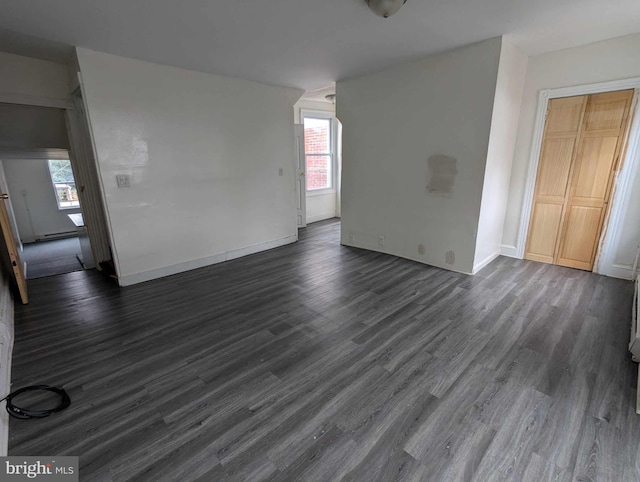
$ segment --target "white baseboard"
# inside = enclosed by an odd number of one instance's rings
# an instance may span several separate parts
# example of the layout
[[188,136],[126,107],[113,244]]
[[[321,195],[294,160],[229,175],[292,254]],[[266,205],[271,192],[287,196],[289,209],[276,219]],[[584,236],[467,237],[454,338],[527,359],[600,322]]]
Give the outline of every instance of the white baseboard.
[[366,250],[385,254],[412,261],[436,268],[471,276],[473,273],[465,271],[444,263],[438,263],[414,256],[402,254],[400,254],[383,249],[377,246],[362,245],[358,243],[349,243],[348,240],[341,240],[340,244],[343,246]]
[[306,223],[309,224],[316,222],[317,222],[336,217],[336,216],[335,212],[330,212],[312,216],[307,216]]
[[517,254],[517,248],[516,246],[508,245],[501,245],[500,248],[500,254],[504,256],[516,258],[519,258]]
[[606,269],[599,272],[599,274],[602,274],[606,276],[611,277],[628,280],[633,280],[633,266],[629,265],[624,265],[614,264]]
[[286,237],[246,247],[233,250],[199,259],[187,261],[173,265],[133,274],[120,276],[118,280],[120,286],[128,286],[164,277],[199,268],[216,264],[249,255],[297,242],[297,235],[292,235]]
[[494,253],[493,253],[480,262],[478,263],[474,263],[473,272],[474,275],[489,264],[498,257],[501,253],[498,251]]

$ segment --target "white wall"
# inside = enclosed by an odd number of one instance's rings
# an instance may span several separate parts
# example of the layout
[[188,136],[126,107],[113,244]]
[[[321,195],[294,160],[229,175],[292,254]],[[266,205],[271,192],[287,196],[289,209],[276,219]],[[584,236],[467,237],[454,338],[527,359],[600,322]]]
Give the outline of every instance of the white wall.
[[[338,188],[335,192],[319,194],[315,193],[307,193],[306,200],[306,219],[307,223],[311,223],[335,217],[337,213],[338,193]],[[301,110],[309,110],[327,112],[335,115],[335,105],[327,102],[320,102],[301,99],[294,106],[294,123],[301,124],[302,122]]]
[[[515,151],[503,237],[503,252],[513,252],[518,241],[518,233],[534,126],[538,95],[540,89],[566,87],[636,77],[640,77],[640,34],[639,34],[531,57],[529,61]],[[622,267],[623,272],[633,264],[636,246],[640,241],[640,170],[637,169],[630,195],[623,203],[628,207],[622,225],[621,237],[615,249],[616,253],[613,264]],[[603,267],[605,272],[612,267]]]
[[41,107],[6,104],[0,104],[0,148],[32,149],[39,148],[50,148],[69,149],[68,135],[64,118],[64,111],[60,109]]
[[20,237],[23,243],[33,242],[47,234],[74,232],[76,228],[66,215],[80,212],[79,209],[58,210],[57,203],[48,168],[47,159],[3,159],[3,165]]
[[[125,285],[217,262],[233,257],[296,241],[297,235],[295,219],[293,103],[301,96],[301,91],[148,63],[83,49],[77,49],[89,119],[91,123],[112,238],[114,255],[121,283]],[[131,175],[131,188],[117,188],[115,174]],[[279,176],[279,168],[284,168],[284,176]]]
[[527,56],[503,37],[498,73],[487,159],[480,212],[474,264],[474,273],[485,266],[500,254],[504,221],[507,205],[512,163],[516,140],[521,103],[527,67]]
[[[386,252],[448,269],[470,273],[473,269],[478,222],[502,39],[495,38],[436,56],[337,84],[337,114],[343,126],[342,243],[359,247]],[[437,154],[457,159],[457,173],[451,194],[439,195],[427,192],[428,175],[427,160]],[[378,236],[385,236],[385,247],[379,247]]]
[[0,97],[9,95],[24,98],[33,97],[62,100],[68,98],[68,71],[65,65],[30,58],[6,53],[0,51]]

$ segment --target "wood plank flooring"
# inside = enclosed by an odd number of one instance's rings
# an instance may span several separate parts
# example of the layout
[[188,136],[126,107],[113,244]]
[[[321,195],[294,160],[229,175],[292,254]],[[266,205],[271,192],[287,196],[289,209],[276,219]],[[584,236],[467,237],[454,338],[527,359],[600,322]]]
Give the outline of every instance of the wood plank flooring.
[[10,421],[10,455],[79,455],[82,481],[125,481],[397,480],[640,481],[640,417],[634,413],[636,369],[626,351],[633,284],[576,270],[500,257],[473,278],[381,254],[339,246],[339,222],[329,221],[307,227],[298,244],[120,290],[94,271],[29,281],[31,304],[16,307],[16,339],[13,362],[13,389],[36,382],[65,386],[73,401],[67,411],[42,420]]

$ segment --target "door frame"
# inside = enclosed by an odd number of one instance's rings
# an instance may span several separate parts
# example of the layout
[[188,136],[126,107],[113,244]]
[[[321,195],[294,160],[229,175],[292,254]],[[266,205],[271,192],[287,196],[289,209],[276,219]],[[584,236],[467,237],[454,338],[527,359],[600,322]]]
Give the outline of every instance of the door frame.
[[[86,103],[86,98],[80,73],[78,73],[76,86],[70,94],[70,98],[66,99],[59,99],[28,95],[9,93],[0,93],[0,103],[61,109],[65,116],[65,122],[67,125],[67,135],[70,145],[67,151],[75,173],[75,165],[78,161],[74,157],[72,144],[74,141],[69,132],[69,127],[68,117],[77,115],[77,110],[72,97],[77,89],[81,93],[84,110],[86,114],[87,129],[89,137],[88,141],[93,152],[94,157],[92,162],[96,163],[94,168],[98,170],[97,188],[103,205],[105,227],[116,272],[120,272],[117,258],[112,237],[111,225],[106,206],[106,201],[104,195],[104,191],[98,165],[92,128]],[[92,251],[94,248],[94,240],[89,239]],[[98,264],[99,261],[96,258],[96,270],[102,269]],[[81,203],[81,210],[84,209]]]
[[[624,278],[629,278],[627,272],[632,267],[613,265],[615,254],[614,249],[620,237],[621,225],[626,213],[626,207],[623,202],[632,188],[631,181],[639,163],[640,151],[640,110],[639,105],[640,77],[628,79],[552,89],[544,89],[539,92],[535,124],[522,207],[516,250],[516,257],[523,260],[525,251],[532,210],[539,161],[549,99],[601,93],[631,89],[635,90],[630,112],[631,122],[628,132],[625,156],[621,161],[622,166],[615,178],[608,211],[606,215],[592,272]],[[612,265],[613,270],[605,273],[600,268]]]
[[300,209],[296,208],[295,219],[296,231],[296,237],[299,229],[307,227],[306,216],[306,159],[304,143],[304,124],[294,124],[296,157],[295,155],[296,160],[294,168],[296,201],[296,206],[299,205]]

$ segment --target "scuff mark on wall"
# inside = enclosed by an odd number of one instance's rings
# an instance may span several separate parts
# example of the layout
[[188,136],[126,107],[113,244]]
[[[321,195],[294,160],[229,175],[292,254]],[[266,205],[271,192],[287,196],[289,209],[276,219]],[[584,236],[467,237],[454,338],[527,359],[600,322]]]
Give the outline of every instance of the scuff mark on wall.
[[447,251],[445,255],[445,262],[450,265],[456,264],[455,263],[455,252],[453,251]]
[[450,156],[437,154],[428,158],[427,162],[428,166],[428,173],[427,194],[434,195],[447,196],[452,193],[456,175],[458,174],[456,165],[457,160]]

